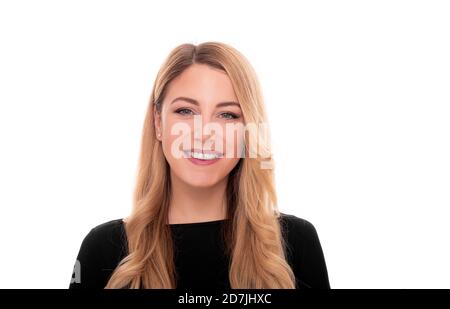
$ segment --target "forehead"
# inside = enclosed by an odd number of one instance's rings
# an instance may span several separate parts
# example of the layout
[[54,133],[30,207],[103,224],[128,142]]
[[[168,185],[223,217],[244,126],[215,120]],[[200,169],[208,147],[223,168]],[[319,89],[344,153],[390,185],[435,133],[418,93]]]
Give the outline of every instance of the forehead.
[[193,64],[185,70],[173,80],[169,83],[166,99],[169,100],[178,96],[185,96],[193,98],[200,102],[200,104],[214,104],[221,101],[237,101],[235,93],[230,79],[224,71],[202,64]]

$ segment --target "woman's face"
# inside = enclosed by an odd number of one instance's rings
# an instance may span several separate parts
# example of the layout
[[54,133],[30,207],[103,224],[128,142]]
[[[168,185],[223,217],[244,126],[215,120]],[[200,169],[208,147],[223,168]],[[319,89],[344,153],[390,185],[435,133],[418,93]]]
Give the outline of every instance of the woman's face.
[[155,111],[155,125],[158,139],[162,142],[163,151],[171,169],[171,175],[192,186],[199,187],[211,187],[225,179],[240,160],[240,154],[243,146],[242,131],[244,121],[241,109],[233,89],[231,81],[226,73],[222,71],[203,64],[194,64],[169,83],[160,113]]

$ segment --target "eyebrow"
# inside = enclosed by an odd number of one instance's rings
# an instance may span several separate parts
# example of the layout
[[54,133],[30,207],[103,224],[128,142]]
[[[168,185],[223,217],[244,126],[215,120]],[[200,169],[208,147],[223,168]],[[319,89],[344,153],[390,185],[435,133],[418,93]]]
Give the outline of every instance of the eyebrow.
[[[192,98],[186,97],[178,97],[173,100],[172,100],[171,104],[172,104],[177,101],[183,101],[199,106],[199,102],[196,100]],[[216,107],[232,106],[233,105],[240,107],[240,104],[236,102],[232,101],[224,101],[226,102],[221,102],[217,104],[216,103]]]

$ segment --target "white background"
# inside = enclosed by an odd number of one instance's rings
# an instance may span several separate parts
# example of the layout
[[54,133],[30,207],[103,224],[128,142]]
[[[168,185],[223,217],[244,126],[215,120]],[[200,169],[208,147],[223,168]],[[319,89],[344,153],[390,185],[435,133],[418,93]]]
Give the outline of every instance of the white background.
[[280,210],[309,220],[317,229],[325,255],[332,288],[450,288],[449,206],[450,201],[450,6],[446,1],[159,1],[1,1],[0,8],[0,192],[1,221],[0,288],[67,288],[81,241],[91,228],[106,221],[123,217],[129,214],[143,121],[156,71],[171,49],[184,42],[197,43],[211,40],[229,43],[245,54],[257,71],[263,87],[272,132]]

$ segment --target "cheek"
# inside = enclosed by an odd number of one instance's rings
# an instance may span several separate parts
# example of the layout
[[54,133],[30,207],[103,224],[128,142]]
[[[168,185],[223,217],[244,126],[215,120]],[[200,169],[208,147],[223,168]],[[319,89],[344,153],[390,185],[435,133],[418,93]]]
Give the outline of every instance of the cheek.
[[222,144],[222,150],[225,154],[221,161],[218,165],[219,172],[222,176],[226,176],[238,163],[241,158],[241,152],[243,148],[243,140],[239,133],[236,133],[233,135],[224,134],[221,140]]
[[163,127],[163,135],[162,144],[164,153],[169,162],[169,158],[180,158],[182,155],[182,150],[187,148],[183,146],[191,144],[190,137],[190,133],[192,128],[192,124],[190,122],[186,121],[173,120],[171,117],[166,117]]
[[223,162],[221,162],[222,167],[221,168],[221,172],[222,176],[224,176],[228,175],[231,171],[238,163],[240,159],[241,158],[222,158]]
[[242,157],[244,148],[245,148],[245,144],[243,132],[238,130],[232,134],[228,133],[224,135],[223,141],[224,149],[227,158],[236,158],[238,159]]

